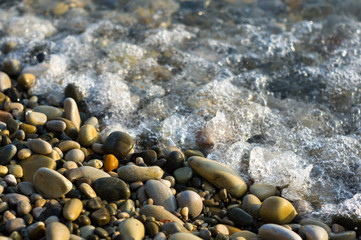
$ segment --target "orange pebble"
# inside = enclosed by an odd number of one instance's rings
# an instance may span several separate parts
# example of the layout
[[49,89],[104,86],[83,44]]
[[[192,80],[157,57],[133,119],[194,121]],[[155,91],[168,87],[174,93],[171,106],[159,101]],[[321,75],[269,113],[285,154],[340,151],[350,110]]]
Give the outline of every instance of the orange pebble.
[[106,155],[104,162],[104,169],[106,172],[111,171],[117,168],[119,164],[118,160],[113,154],[110,154]]

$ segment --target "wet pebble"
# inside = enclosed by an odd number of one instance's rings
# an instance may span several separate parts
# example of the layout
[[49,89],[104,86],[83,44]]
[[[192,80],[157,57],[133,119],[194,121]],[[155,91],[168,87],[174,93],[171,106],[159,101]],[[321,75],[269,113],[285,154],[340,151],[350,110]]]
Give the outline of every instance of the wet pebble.
[[0,165],[7,165],[10,161],[15,155],[17,153],[17,149],[14,145],[10,144],[6,146],[5,146],[0,149]]
[[118,131],[115,131],[110,134],[106,139],[104,146],[105,151],[114,155],[117,157],[124,157],[131,151],[135,144],[133,139],[126,133]]
[[178,183],[183,184],[187,183],[192,177],[193,176],[193,172],[191,168],[189,167],[183,167],[176,169],[173,174],[175,178]]
[[86,124],[81,127],[79,132],[77,141],[83,146],[85,147],[89,147],[96,142],[97,142],[98,138],[98,134],[94,126],[89,124]]
[[171,212],[176,210],[177,206],[175,197],[169,187],[159,181],[155,180],[148,180],[145,185],[145,188],[147,193],[149,197],[153,199],[155,204],[163,206],[165,209]]
[[272,196],[263,201],[260,208],[259,213],[260,216],[262,220],[269,223],[284,224],[290,223],[295,217],[297,213],[295,209],[291,203],[287,200],[283,198],[276,196]]
[[276,186],[271,185],[267,184],[263,184],[259,183],[261,184],[255,184],[251,185],[249,189],[250,193],[258,197],[259,200],[262,201],[271,196],[277,195],[276,194],[277,190]]
[[126,199],[130,197],[130,191],[128,187],[124,181],[120,179],[116,178],[107,177],[105,178],[100,178],[95,181],[92,185],[93,188],[97,195],[106,200],[113,201],[121,199]]
[[17,81],[19,85],[25,89],[29,89],[33,84],[34,83],[36,78],[33,74],[29,73],[25,73],[23,74],[19,77]]
[[109,223],[110,219],[110,215],[108,210],[105,208],[101,208],[95,211],[90,215],[92,223],[93,224],[96,226],[104,226]]

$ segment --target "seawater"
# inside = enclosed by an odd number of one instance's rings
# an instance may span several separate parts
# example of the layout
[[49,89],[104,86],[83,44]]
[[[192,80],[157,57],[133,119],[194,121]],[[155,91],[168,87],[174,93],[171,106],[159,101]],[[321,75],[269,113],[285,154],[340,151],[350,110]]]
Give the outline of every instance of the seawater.
[[337,215],[361,221],[361,146],[360,142],[361,126],[361,14],[361,2],[357,0],[182,0],[124,0],[120,1],[80,0],[55,1],[49,0],[34,0],[12,1],[0,1],[0,46],[10,42],[16,44],[12,52],[1,51],[0,60],[15,59],[21,61],[24,71],[33,73],[38,77],[32,93],[41,96],[43,100],[59,106],[64,96],[63,89],[70,83],[74,84],[83,95],[88,111],[101,119],[104,137],[111,131],[120,130],[131,134],[137,142],[137,149],[159,146],[176,146],[183,149],[200,149],[210,158],[226,164],[238,171],[248,182],[267,183],[279,186],[282,196],[294,201],[306,200],[309,204],[306,214],[327,219]]

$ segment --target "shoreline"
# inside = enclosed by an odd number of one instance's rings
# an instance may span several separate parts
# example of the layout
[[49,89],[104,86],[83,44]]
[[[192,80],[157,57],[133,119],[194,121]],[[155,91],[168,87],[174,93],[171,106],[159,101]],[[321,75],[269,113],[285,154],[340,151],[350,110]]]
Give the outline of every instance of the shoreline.
[[[253,184],[249,186],[238,173],[225,165],[205,158],[202,152],[194,150],[182,151],[175,147],[145,149],[134,153],[134,140],[126,132],[114,131],[103,140],[99,134],[99,121],[93,117],[82,119],[85,115],[79,112],[77,102],[67,94],[60,107],[39,105],[37,97],[27,95],[26,91],[34,84],[36,77],[31,74],[21,74],[18,78],[10,79],[6,73],[1,73],[0,78],[1,96],[1,147],[0,151],[1,197],[0,207],[2,218],[0,232],[5,235],[17,239],[21,236],[25,239],[77,239],[76,234],[88,239],[122,239],[132,237],[137,240],[146,237],[156,239],[198,239],[197,236],[206,239],[274,239],[283,237],[296,240],[306,236],[316,236],[320,239],[356,239],[356,233],[351,225],[334,224],[330,226],[324,223],[297,215],[305,206],[296,206],[281,196],[276,186],[265,184]],[[13,73],[8,68],[4,68],[9,73]]]

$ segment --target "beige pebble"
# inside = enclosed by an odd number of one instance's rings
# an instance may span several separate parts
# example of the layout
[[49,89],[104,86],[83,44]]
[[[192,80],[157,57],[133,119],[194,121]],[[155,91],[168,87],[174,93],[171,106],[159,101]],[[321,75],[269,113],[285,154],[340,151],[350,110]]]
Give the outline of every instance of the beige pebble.
[[83,192],[88,198],[93,198],[97,196],[95,192],[92,187],[88,184],[87,183],[83,183],[79,186],[79,190]]
[[81,120],[78,108],[76,103],[74,99],[70,98],[66,98],[64,101],[64,112],[65,118],[73,122],[73,123],[79,131],[80,128],[81,122]]
[[85,157],[84,152],[82,150],[78,149],[71,149],[71,150],[67,152],[65,156],[65,160],[68,161],[80,162],[84,161]]
[[80,144],[76,142],[71,140],[66,140],[68,141],[64,141],[60,143],[59,143],[58,147],[62,152],[66,152],[72,149],[79,149],[81,148]]
[[23,148],[25,149],[21,149],[18,153],[17,156],[19,160],[23,160],[30,157],[32,153],[30,149],[29,149]]
[[36,126],[39,125],[41,126],[45,124],[47,120],[47,118],[45,114],[38,112],[31,112],[27,114],[26,115],[26,122],[28,123]]
[[46,239],[49,240],[61,240],[70,239],[70,233],[68,228],[63,224],[59,222],[53,222],[46,226]]

